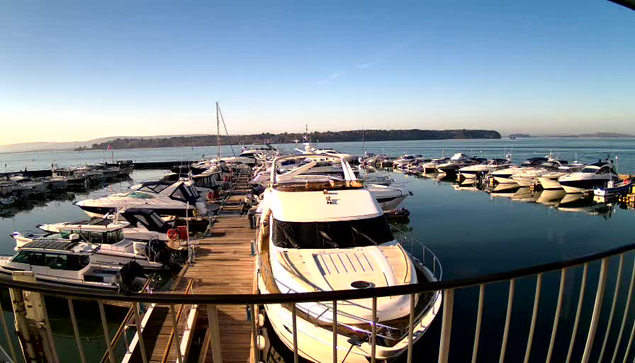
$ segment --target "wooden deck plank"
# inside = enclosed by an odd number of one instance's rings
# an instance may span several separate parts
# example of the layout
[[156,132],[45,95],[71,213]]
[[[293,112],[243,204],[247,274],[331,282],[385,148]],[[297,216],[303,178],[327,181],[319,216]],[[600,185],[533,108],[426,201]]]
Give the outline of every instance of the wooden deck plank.
[[[255,231],[249,228],[249,223],[246,215],[241,215],[242,209],[241,203],[248,188],[244,179],[239,179],[237,187],[230,191],[221,212],[215,219],[210,237],[199,240],[195,256],[195,262],[188,267],[175,291],[182,292],[189,281],[194,280],[192,293],[219,294],[253,293],[255,277],[255,258],[252,254],[251,242],[255,237]],[[248,320],[246,308],[242,306],[221,305],[217,307],[221,336],[221,347],[223,362],[249,362],[252,339],[251,324]],[[155,331],[148,338],[146,348],[149,353],[149,361],[155,363],[161,362],[164,355],[172,328],[172,323],[168,310],[152,316],[148,325],[152,328],[144,331]],[[197,329],[207,329],[207,312],[205,306],[198,306]],[[176,343],[172,342],[168,361],[176,362]],[[180,337],[185,327],[183,317],[178,323]],[[206,362],[213,362],[211,350],[204,356]],[[189,358],[195,361],[196,357]]]

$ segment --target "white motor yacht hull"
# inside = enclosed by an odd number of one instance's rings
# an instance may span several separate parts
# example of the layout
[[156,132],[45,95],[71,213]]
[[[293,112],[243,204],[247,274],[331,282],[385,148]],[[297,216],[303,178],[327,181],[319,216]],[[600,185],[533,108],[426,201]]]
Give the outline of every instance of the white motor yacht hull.
[[[313,362],[334,362],[332,345],[333,339],[333,332],[331,326],[317,326],[297,316],[296,321],[297,331],[298,353],[301,357]],[[293,352],[292,316],[291,311],[279,304],[265,304],[265,310],[273,329],[282,342]],[[351,344],[351,336],[337,334],[337,361],[351,363],[368,363],[371,355],[371,346],[367,341],[360,344]],[[413,329],[413,343],[419,339],[428,328],[440,310],[442,299],[440,292],[436,292],[437,296],[435,303]],[[389,347],[376,344],[375,359],[380,360],[392,359],[399,356],[407,350],[408,344],[408,337],[406,336],[394,346]]]
[[538,180],[543,189],[548,190],[556,190],[563,189],[562,185],[559,184],[557,177],[556,179],[545,177],[539,177]]

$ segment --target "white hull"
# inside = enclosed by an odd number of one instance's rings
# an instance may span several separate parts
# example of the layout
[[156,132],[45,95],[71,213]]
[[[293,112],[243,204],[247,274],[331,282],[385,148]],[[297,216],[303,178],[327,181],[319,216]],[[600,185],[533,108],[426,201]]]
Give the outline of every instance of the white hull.
[[548,190],[554,190],[563,189],[562,184],[561,186],[557,179],[548,178],[544,177],[539,177],[538,179],[543,189]]
[[[298,354],[309,361],[318,362],[333,362],[333,333],[330,326],[320,327],[300,318],[296,318],[298,350]],[[276,334],[289,349],[293,352],[292,317],[291,312],[279,304],[264,305],[266,313]],[[351,336],[337,334],[337,361],[351,363],[368,363],[371,353],[371,346],[367,341],[359,345],[349,343]],[[436,292],[437,298],[434,305],[414,328],[414,336],[413,343],[419,339],[428,328],[440,310],[442,299],[440,292]],[[377,343],[375,356],[377,360],[382,360],[394,358],[404,353],[408,345],[408,340],[407,336],[398,343],[391,347],[382,346]]]

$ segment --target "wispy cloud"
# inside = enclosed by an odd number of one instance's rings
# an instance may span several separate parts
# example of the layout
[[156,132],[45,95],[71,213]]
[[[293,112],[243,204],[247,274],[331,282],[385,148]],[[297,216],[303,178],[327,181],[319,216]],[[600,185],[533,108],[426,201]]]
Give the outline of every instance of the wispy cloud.
[[357,64],[356,67],[358,69],[368,69],[382,64],[389,60],[392,57],[398,54],[408,48],[413,41],[413,39],[406,39],[395,44],[391,47],[387,49],[381,54],[377,55],[374,59]]
[[331,73],[328,77],[318,82],[318,84],[325,84],[329,82],[333,81],[341,77],[346,74],[346,71],[339,71],[337,72]]
[[358,64],[357,67],[359,69],[365,69],[370,68],[375,64],[372,62],[365,62],[367,63]]

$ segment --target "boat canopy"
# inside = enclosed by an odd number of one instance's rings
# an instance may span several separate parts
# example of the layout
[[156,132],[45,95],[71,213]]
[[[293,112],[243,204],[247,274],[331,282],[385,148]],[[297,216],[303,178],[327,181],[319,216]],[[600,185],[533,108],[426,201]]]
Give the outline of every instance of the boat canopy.
[[382,216],[383,212],[381,208],[368,190],[361,189],[350,189],[317,191],[295,192],[276,190],[270,191],[271,195],[267,196],[273,216],[277,221],[292,222],[322,222],[367,219]]
[[130,223],[130,226],[136,227],[140,224],[148,230],[151,231],[166,233],[170,229],[170,225],[159,216],[155,211],[151,210],[143,209],[134,208],[123,211],[121,215],[126,221]]

